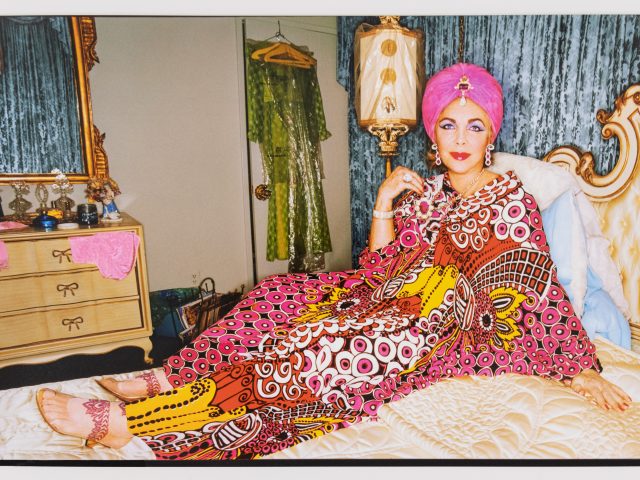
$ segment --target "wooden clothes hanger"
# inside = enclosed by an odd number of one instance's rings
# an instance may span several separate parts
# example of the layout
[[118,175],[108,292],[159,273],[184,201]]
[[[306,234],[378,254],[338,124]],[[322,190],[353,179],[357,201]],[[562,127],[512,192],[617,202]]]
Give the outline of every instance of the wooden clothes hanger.
[[278,32],[274,36],[264,41],[267,42],[275,38],[277,41],[264,48],[258,49],[252,53],[251,58],[257,60],[265,62],[276,63],[301,68],[310,68],[316,64],[316,60],[312,57],[297,49],[280,31],[280,21],[278,21]]

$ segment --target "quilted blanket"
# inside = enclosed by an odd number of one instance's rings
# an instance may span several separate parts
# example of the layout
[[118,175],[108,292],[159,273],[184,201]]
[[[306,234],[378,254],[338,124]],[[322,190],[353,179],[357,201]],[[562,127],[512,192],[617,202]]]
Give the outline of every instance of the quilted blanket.
[[602,338],[595,339],[605,378],[621,386],[634,400],[625,412],[605,411],[594,405],[558,382],[537,377],[509,374],[496,377],[469,377],[445,380],[380,408],[378,427],[364,426],[353,438],[335,438],[341,433],[347,434],[352,428],[301,444],[268,458],[460,458],[519,459],[542,458],[570,459],[601,458],[640,458],[640,354],[621,348]]
[[[272,459],[427,458],[640,458],[640,354],[620,348],[600,337],[595,340],[606,378],[618,384],[631,395],[633,402],[626,412],[603,411],[554,380],[508,374],[493,378],[477,377],[444,380],[381,408],[378,422],[368,421],[301,444],[267,457]],[[143,441],[135,439],[121,449],[114,450],[99,446],[88,450],[80,439],[56,434],[43,422],[35,404],[35,393],[42,385],[0,391],[0,460],[153,460],[154,456]],[[95,384],[95,377],[45,384],[51,388],[91,398],[115,399]],[[140,372],[133,372],[116,376],[128,379]]]

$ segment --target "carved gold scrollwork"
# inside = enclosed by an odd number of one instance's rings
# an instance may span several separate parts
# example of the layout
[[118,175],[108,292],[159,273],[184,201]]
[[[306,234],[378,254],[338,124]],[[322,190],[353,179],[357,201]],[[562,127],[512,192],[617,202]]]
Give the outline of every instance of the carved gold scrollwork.
[[397,138],[405,134],[409,131],[409,126],[402,124],[373,124],[368,127],[368,131],[380,139],[379,145],[381,149],[381,156],[394,156],[398,154],[397,152],[398,144]]
[[[79,17],[80,23],[80,31],[82,51],[85,64],[86,74],[92,69],[95,63],[100,63],[95,49],[97,41],[95,22],[94,17]],[[92,122],[92,113],[91,116],[91,130],[93,150],[94,169],[90,176],[95,176],[99,178],[103,178],[108,177],[108,160],[106,152],[103,146],[105,136]],[[87,95],[90,101],[89,81],[87,76],[86,86]]]
[[400,16],[381,16],[379,17],[382,25],[392,25],[396,26],[399,24]]
[[93,17],[80,17],[80,25],[83,51],[86,62],[87,70],[90,71],[93,67],[95,63],[100,63],[95,49],[97,41],[97,37],[95,25],[95,21]]
[[619,157],[615,166],[611,172],[606,175],[598,175],[594,170],[594,162],[593,155],[589,152],[583,152],[574,147],[565,146],[554,149],[545,156],[544,160],[564,167],[576,175],[581,187],[587,196],[594,202],[604,202],[616,198],[626,190],[635,176],[640,160],[640,84],[634,84],[615,100],[615,109],[611,112],[599,110],[596,116],[597,120],[603,124],[602,133],[603,138],[608,139],[615,135],[619,139],[620,149]]
[[103,146],[104,139],[106,134],[100,132],[98,128],[93,124],[93,132],[94,148],[95,170],[95,175],[99,178],[104,178],[108,177],[108,161],[106,152]]
[[372,134],[376,136],[380,139],[379,146],[381,151],[380,155],[386,159],[386,176],[388,177],[391,173],[391,157],[398,155],[398,144],[397,137],[404,135],[409,131],[409,127],[404,124],[375,124],[368,126],[367,130]]
[[[93,114],[91,106],[91,95],[89,83],[89,73],[95,64],[100,62],[96,53],[97,35],[94,17],[77,17],[77,52],[82,58],[79,69],[79,81],[82,85],[80,91],[85,97],[80,105],[84,112],[83,128],[86,132],[85,136],[89,137],[84,145],[86,158],[92,159],[87,166],[87,176],[103,178],[108,176],[108,158],[103,145],[105,134],[101,133],[93,123]],[[70,178],[72,182],[80,180],[71,174]]]

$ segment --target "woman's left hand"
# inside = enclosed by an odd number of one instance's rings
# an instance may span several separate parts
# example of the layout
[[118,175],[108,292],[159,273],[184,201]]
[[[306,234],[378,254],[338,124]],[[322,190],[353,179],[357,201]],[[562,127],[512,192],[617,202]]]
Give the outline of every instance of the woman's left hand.
[[586,369],[581,372],[570,380],[565,380],[564,383],[577,393],[590,399],[599,406],[607,410],[614,409],[620,411],[626,410],[632,400],[630,396],[623,391],[620,387],[606,380],[596,371],[592,369]]

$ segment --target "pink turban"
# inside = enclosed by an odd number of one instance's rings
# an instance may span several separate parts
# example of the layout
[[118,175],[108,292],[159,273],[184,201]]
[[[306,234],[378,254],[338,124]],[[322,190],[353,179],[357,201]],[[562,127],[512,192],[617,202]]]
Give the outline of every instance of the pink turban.
[[[434,129],[438,118],[443,110],[455,99],[460,98],[463,94],[467,99],[471,99],[485,111],[491,121],[493,135],[492,142],[494,141],[500,129],[503,117],[502,89],[499,83],[486,69],[473,64],[457,63],[438,72],[430,78],[426,85],[422,105],[422,112],[425,129],[431,140],[435,141]],[[458,85],[466,75],[467,85]]]

